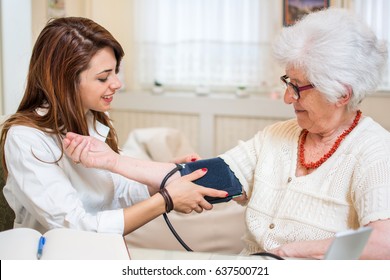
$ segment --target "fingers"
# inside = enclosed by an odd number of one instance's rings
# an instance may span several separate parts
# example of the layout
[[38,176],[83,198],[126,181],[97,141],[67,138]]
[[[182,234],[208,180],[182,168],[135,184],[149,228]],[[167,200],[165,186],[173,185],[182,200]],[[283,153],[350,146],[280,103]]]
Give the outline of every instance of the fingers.
[[198,213],[202,213],[203,212],[203,208],[202,207],[198,205],[198,207],[197,205],[194,209],[194,211]]
[[63,141],[62,140],[64,150],[66,150],[71,142],[68,138],[64,138]]
[[85,139],[84,138],[82,142],[77,148],[81,150],[80,151],[79,161],[85,163],[87,160],[89,151],[90,143]]
[[244,190],[241,196],[234,197],[233,200],[238,203],[238,204],[243,205],[247,204],[248,200],[248,199],[247,195],[245,191]]
[[193,153],[191,154],[186,156],[185,158],[185,162],[194,162],[201,159],[200,155],[196,154],[197,153]]
[[190,154],[183,157],[177,157],[171,160],[171,162],[181,164],[179,163],[193,162],[198,160],[202,158],[198,155],[199,154],[193,153]]
[[[88,140],[76,134],[71,135],[71,133],[67,133],[67,136],[63,141],[63,145],[65,152],[69,158],[70,157],[73,161],[75,164],[80,163],[82,152],[84,155],[87,151],[84,149],[87,145],[88,144]],[[70,136],[69,138],[68,136],[69,134]]]
[[[206,196],[224,198],[228,196],[228,193],[225,191],[218,190],[211,188],[204,187],[193,183],[186,188],[191,188],[185,191],[185,195],[190,196],[186,198],[190,201],[185,207],[185,212],[188,213],[194,211],[200,214],[203,210],[211,210],[214,206],[203,197]],[[191,182],[204,176],[207,172],[207,168],[203,168],[195,171],[178,179],[182,182],[187,181]],[[184,188],[184,183],[180,183],[178,186],[180,189]]]
[[78,134],[71,132],[67,132],[66,135],[66,139],[69,139],[71,141],[78,136],[80,136]]
[[185,180],[193,181],[202,177],[208,172],[207,168],[203,168],[201,169],[195,170],[195,171],[189,174],[182,177],[181,178]]

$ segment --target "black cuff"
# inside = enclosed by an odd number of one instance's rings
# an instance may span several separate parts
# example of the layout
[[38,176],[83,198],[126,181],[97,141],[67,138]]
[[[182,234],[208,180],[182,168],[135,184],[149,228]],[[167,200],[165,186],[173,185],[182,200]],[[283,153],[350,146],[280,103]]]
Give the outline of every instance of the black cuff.
[[217,158],[206,159],[188,163],[182,164],[183,168],[180,170],[181,176],[189,174],[198,169],[204,168],[208,169],[207,173],[202,177],[194,181],[193,182],[199,185],[210,188],[227,191],[229,195],[225,198],[220,198],[210,197],[206,196],[205,199],[211,203],[226,202],[232,199],[232,197],[238,196],[242,194],[242,186],[237,178],[222,158],[216,157]]

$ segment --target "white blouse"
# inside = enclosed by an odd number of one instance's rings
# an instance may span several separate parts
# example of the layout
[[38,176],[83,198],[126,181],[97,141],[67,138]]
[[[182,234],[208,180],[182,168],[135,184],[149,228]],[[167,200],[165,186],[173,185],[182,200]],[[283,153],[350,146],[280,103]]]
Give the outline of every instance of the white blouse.
[[301,129],[295,120],[277,123],[268,127],[247,142],[242,142],[236,147],[221,156],[240,180],[249,198],[246,211],[247,232],[244,238],[247,247],[242,254],[249,254],[274,248],[286,243],[305,240],[318,240],[332,237],[336,232],[365,225],[373,221],[390,218],[390,133],[370,118],[366,116],[343,141],[334,154],[324,163],[309,175],[296,177],[298,141]]
[[[61,158],[60,144],[55,136],[27,126],[12,126],[8,133],[5,145],[5,158],[8,170],[8,177],[3,191],[6,199],[15,213],[14,227],[26,227],[33,228],[43,233],[52,228],[64,227],[90,231],[123,234],[124,226],[123,208],[149,198],[147,186],[107,171],[84,167],[80,164],[75,164],[64,154]],[[96,123],[97,132],[93,130],[92,116],[89,116],[90,135],[105,141],[109,128],[100,123]]]

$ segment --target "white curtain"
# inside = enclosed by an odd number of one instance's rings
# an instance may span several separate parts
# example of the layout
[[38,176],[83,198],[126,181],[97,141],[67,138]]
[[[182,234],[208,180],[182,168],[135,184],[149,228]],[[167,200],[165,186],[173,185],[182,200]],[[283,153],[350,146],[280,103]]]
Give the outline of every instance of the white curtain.
[[[347,0],[347,5],[350,9],[363,18],[374,31],[379,38],[387,42],[387,47],[390,52],[390,0]],[[390,91],[390,56],[387,61],[387,64],[383,78],[382,83],[379,89]]]
[[135,0],[135,28],[137,59],[137,79],[141,85],[151,85],[155,81],[173,87],[189,86],[196,87],[201,85],[211,87],[221,88],[242,86],[249,87],[265,87],[272,86],[276,82],[273,67],[271,51],[271,40],[281,26],[279,1],[257,0]]
[[[278,78],[282,71],[273,61],[271,51],[271,42],[282,26],[282,0],[144,0],[134,0],[135,37],[136,47],[135,66],[136,80],[141,87],[150,87],[155,80],[167,87],[178,88],[194,88],[201,85],[217,89],[229,89],[243,86],[257,90],[265,90],[278,85]],[[352,10],[363,17],[374,30],[379,38],[387,41],[390,48],[390,0],[344,0],[335,4]],[[380,90],[390,90],[390,59],[388,59],[386,70]]]

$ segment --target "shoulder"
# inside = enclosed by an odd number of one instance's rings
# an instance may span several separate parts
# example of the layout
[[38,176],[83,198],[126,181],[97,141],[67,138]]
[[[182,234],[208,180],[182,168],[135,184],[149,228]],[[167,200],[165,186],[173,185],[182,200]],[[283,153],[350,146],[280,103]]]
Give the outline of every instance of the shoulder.
[[28,150],[41,151],[45,153],[53,153],[57,154],[61,149],[56,135],[52,134],[46,133],[36,128],[27,126],[19,125],[14,125],[8,130],[5,143],[5,151],[12,151],[16,147],[21,150]]
[[354,154],[361,163],[366,168],[371,164],[381,162],[385,163],[390,164],[390,132],[388,131],[372,119],[369,117],[365,117],[357,127],[355,133],[351,133],[350,145],[351,153]]
[[42,139],[40,140],[51,138],[48,134],[36,128],[28,126],[20,125],[14,125],[8,130],[7,135],[7,139],[12,138],[16,138],[23,137],[23,139],[29,140],[37,140]]
[[369,117],[365,117],[357,128],[356,131],[355,137],[360,139],[354,144],[371,150],[370,147],[373,149],[381,148],[383,152],[384,151],[390,152],[390,132],[388,131],[379,124]]
[[284,121],[280,121],[268,126],[262,131],[264,135],[264,137],[280,137],[284,139],[292,137],[295,138],[298,133],[298,136],[302,129],[299,126],[296,119],[291,119]]

